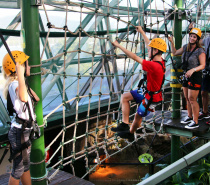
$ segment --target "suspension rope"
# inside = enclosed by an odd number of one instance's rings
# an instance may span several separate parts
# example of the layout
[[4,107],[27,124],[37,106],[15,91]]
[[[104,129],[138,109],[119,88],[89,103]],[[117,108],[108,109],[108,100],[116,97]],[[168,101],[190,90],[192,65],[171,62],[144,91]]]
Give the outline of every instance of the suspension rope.
[[[132,142],[125,140],[126,146],[121,148],[117,145],[123,140],[115,135],[110,137],[109,130],[115,123],[109,123],[114,114],[118,114],[117,123],[121,118],[121,101],[117,111],[111,108],[112,101],[115,97],[119,97],[125,92],[129,92],[129,89],[135,88],[135,81],[141,79],[143,73],[140,65],[135,65],[131,59],[127,60],[127,56],[117,53],[116,49],[111,44],[112,37],[110,34],[110,19],[116,20],[116,39],[119,43],[124,44],[126,48],[137,53],[138,49],[138,44],[140,44],[140,50],[144,45],[144,52],[138,53],[145,58],[146,54],[145,50],[144,41],[139,41],[139,34],[136,34],[135,29],[130,28],[135,26],[134,17],[134,13],[137,13],[138,21],[138,25],[141,25],[140,18],[142,14],[144,23],[146,29],[148,16],[150,16],[150,38],[152,38],[152,27],[157,24],[158,35],[159,37],[159,19],[156,1],[155,4],[156,14],[151,13],[151,4],[150,7],[150,12],[145,12],[141,13],[140,8],[139,1],[137,0],[138,11],[133,11],[130,0],[127,0],[127,20],[120,18],[120,0],[118,0],[115,7],[110,5],[108,0],[105,4],[99,4],[97,0],[93,3],[96,9],[85,6],[86,0],[80,0],[82,3],[76,3],[69,0],[65,2],[65,7],[53,6],[65,11],[65,27],[59,27],[51,24],[47,12],[45,5],[49,5],[43,2],[43,6],[47,19],[48,31],[41,56],[41,65],[55,59],[64,58],[62,67],[63,71],[58,73],[47,72],[47,74],[63,77],[62,102],[53,109],[49,114],[44,117],[44,123],[39,127],[47,126],[47,119],[57,111],[62,108],[63,118],[62,128],[52,141],[46,148],[46,152],[51,148],[56,141],[61,140],[60,144],[48,161],[46,165],[49,166],[51,162],[56,155],[60,155],[59,160],[48,169],[49,171],[53,168],[57,168],[55,172],[48,178],[49,182],[57,174],[59,170],[68,165],[72,168],[72,172],[75,176],[74,166],[74,162],[79,159],[84,158],[85,161],[86,173],[83,178],[105,160],[128,147],[146,135],[146,128],[148,124],[152,124],[154,133],[162,133],[164,117],[164,90],[161,115],[154,112],[152,118],[147,120],[144,119],[142,123],[143,129],[143,136],[135,135],[135,140]],[[51,29],[64,30],[64,47],[63,51],[50,58],[42,61],[49,37]],[[69,9],[70,4],[80,8],[79,28],[74,32],[68,28],[67,20],[69,11],[75,12]],[[94,13],[94,35],[92,35],[82,27],[83,14],[85,14],[84,10],[88,10]],[[74,54],[78,56],[77,70],[77,74],[67,74],[66,69],[70,63],[68,57]],[[75,101],[75,119],[71,124],[67,125],[66,120],[66,108],[68,104],[72,107]],[[78,36],[78,45],[71,50],[67,48],[67,32]],[[91,66],[82,73],[82,67],[81,58],[83,53],[91,55],[92,59]],[[86,119],[79,119],[79,106],[82,101],[88,99]],[[97,35],[97,28],[100,32],[100,27],[97,22],[103,16],[107,25],[106,34],[102,36]],[[92,51],[87,51],[82,48],[84,43],[82,33],[84,33],[88,38],[93,40],[93,44]],[[68,88],[73,86],[74,83],[76,87],[76,96],[66,101],[66,93]],[[89,86],[86,93],[80,93],[84,77],[88,77]],[[97,111],[94,116],[91,116],[91,105],[93,97],[97,98]],[[116,60],[120,58],[124,60],[123,70],[122,74],[115,73],[118,68]],[[95,155],[98,163],[89,169],[89,155]],[[119,35],[119,31],[120,23],[126,24],[126,36]],[[107,102],[107,111],[103,112],[101,108],[104,96],[109,96],[106,100]],[[64,150],[69,144],[72,148],[70,156],[64,157]],[[84,142],[84,148],[77,152],[76,145],[82,138]],[[117,77],[121,77],[122,83],[116,91],[114,83]],[[85,132],[79,135],[78,130],[78,125],[85,125]],[[66,139],[67,136],[66,131],[71,129],[74,133],[70,139]],[[94,89],[96,78],[99,82],[98,93],[94,93]],[[102,47],[101,53],[97,53],[96,45],[98,40]],[[115,146],[117,151],[111,154],[108,151],[109,146]],[[161,120],[161,125],[159,130],[155,130],[155,122]],[[107,80],[109,92],[103,90],[103,85]],[[110,8],[117,10],[116,17],[110,14]],[[127,77],[131,77],[131,84],[126,88]],[[96,120],[94,129],[90,129],[90,122]],[[102,131],[105,135],[102,141],[100,141],[99,134]],[[100,72],[95,73],[94,69],[101,64]],[[101,56],[101,60],[94,62],[94,56]],[[101,128],[100,123],[101,119],[105,120],[105,126]],[[66,87],[69,78],[76,79]],[[100,160],[100,154],[102,150],[106,157]],[[157,16],[157,20],[154,24],[152,20],[152,15]],[[131,109],[137,109],[137,104],[131,104]],[[94,142],[89,146],[89,137],[93,138]],[[174,15],[177,9],[173,7],[174,11],[166,16]],[[109,72],[107,69],[108,65],[112,65]],[[133,118],[134,114],[128,117]],[[57,67],[54,63],[52,66]],[[164,84],[163,88],[167,88]]]

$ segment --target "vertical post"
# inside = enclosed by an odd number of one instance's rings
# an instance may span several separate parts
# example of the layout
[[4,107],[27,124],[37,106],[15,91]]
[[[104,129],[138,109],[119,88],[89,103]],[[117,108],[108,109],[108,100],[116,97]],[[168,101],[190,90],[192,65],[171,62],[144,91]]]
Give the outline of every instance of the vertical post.
[[[29,61],[29,65],[31,66],[40,64],[40,59],[39,30],[39,17],[38,6],[34,5],[33,1],[29,0],[21,0],[21,11],[22,31],[25,36],[24,44],[25,46],[25,53],[30,56]],[[47,183],[46,178],[45,155],[44,134],[44,130],[42,126],[41,131],[41,136],[39,139],[32,141],[31,156],[31,165],[30,169],[32,181],[32,185],[46,185]],[[40,72],[41,70],[40,66],[38,67],[31,68],[31,75],[28,80],[31,88],[35,91],[38,96],[39,96],[40,100],[36,106],[36,113],[38,125],[43,125],[43,116],[42,101],[41,80],[41,76]]]
[[[180,116],[180,100],[181,84],[178,83],[176,79],[174,79],[172,83],[170,84],[172,88],[172,107],[173,111],[172,114],[172,118],[179,118]],[[179,12],[175,14],[175,22],[176,28],[174,31],[175,45],[176,49],[177,49],[181,48],[182,44],[182,15],[180,19],[179,14]],[[172,135],[171,142],[171,161],[172,163],[179,159],[180,157],[180,137],[178,136]],[[182,8],[183,6],[183,1],[181,0],[175,0],[174,3],[175,4],[177,5],[178,9]],[[179,66],[180,66],[181,62],[181,56],[177,56],[172,58],[174,59],[172,60],[176,61],[176,65]],[[173,73],[171,75],[172,77],[176,78],[175,70],[173,68],[171,72]],[[180,69],[177,70],[180,71]]]

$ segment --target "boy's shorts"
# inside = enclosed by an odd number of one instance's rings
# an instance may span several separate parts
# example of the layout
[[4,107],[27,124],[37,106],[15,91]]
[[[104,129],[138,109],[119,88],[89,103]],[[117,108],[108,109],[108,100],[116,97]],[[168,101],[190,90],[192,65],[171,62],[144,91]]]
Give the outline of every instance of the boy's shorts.
[[137,112],[141,117],[145,117],[152,111],[147,110],[147,112],[145,115],[146,109],[144,106],[142,101],[145,99],[144,95],[143,95],[141,90],[131,90],[130,92],[132,95],[136,103],[140,104],[138,108]]

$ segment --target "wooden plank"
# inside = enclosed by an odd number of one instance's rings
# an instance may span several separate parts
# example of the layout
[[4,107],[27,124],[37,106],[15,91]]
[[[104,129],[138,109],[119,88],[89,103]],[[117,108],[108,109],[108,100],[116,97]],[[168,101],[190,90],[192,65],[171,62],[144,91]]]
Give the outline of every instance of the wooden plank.
[[[174,129],[178,131],[176,133],[183,133],[181,134],[189,132],[194,136],[202,137],[202,136],[206,138],[210,138],[210,126],[206,124],[206,120],[207,121],[210,119],[206,119],[200,120],[198,121],[199,127],[195,129],[187,129],[184,127],[188,124],[181,124],[181,121],[187,116],[187,112],[188,111],[185,110],[181,111],[181,118],[178,118],[172,119],[171,114],[171,112],[167,112],[164,114],[164,118],[163,122],[164,126],[163,127],[167,130]],[[155,122],[155,126],[160,126],[162,121],[161,119],[156,121]],[[152,118],[153,114],[151,112],[146,118],[146,120],[148,120]],[[161,115],[161,111],[156,111],[156,115]],[[187,133],[186,136],[189,136]]]
[[[65,172],[60,170],[55,176],[49,184],[52,185],[70,185],[68,184],[75,185],[94,185],[94,184],[88,181],[72,175],[72,174]],[[53,169],[49,172],[49,176],[56,170],[54,169]]]
[[[69,184],[74,185],[94,185],[94,184],[86,180],[82,179],[81,179],[78,177],[74,176],[71,174],[60,170],[55,176],[49,184],[50,185],[71,185]],[[10,173],[7,173],[0,176],[0,185],[8,185],[8,184]],[[56,170],[54,169],[49,172],[49,176]],[[20,184],[21,185],[22,185],[21,181]]]

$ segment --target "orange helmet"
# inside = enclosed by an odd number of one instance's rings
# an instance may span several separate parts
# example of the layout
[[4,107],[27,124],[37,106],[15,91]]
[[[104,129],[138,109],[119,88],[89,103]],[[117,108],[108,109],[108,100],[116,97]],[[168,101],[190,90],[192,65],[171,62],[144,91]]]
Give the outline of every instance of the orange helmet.
[[200,39],[202,35],[202,34],[201,30],[198,28],[195,28],[191,29],[191,30],[189,34],[193,34],[192,33],[196,34]]
[[154,40],[153,38],[149,44],[150,47],[155,48],[163,52],[166,52],[167,48],[167,44],[166,43],[163,39],[159,38],[154,38]]
[[[8,76],[13,73],[15,72],[15,65],[12,59],[8,53],[4,56],[2,63],[3,70],[4,70],[6,75]],[[16,62],[20,63],[18,64],[23,64],[24,62],[28,60],[29,56],[24,53],[25,52],[17,51],[11,51],[12,54],[15,61]]]

